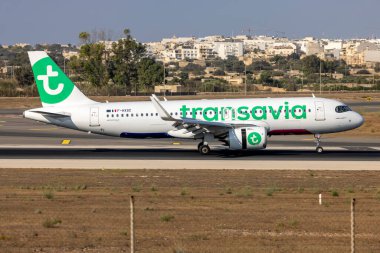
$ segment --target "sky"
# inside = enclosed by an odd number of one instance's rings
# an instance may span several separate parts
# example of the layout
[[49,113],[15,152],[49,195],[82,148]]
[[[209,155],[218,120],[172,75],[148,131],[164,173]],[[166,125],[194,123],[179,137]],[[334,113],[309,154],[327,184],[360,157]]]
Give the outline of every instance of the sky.
[[159,41],[163,38],[175,36],[193,36],[200,37],[210,35],[223,35],[228,36],[241,34],[285,36],[291,38],[302,38],[306,36],[312,36],[318,38],[365,38],[380,37],[380,0],[265,0],[261,1],[253,0],[108,0],[0,0],[0,44],[31,43],[63,43],[79,44],[78,36],[80,32],[104,31],[114,39],[121,38],[123,29],[130,28],[133,37],[142,42]]

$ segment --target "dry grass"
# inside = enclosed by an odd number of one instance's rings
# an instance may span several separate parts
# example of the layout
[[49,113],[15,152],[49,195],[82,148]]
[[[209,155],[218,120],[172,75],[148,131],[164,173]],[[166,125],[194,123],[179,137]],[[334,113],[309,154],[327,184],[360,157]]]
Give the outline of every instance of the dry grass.
[[[350,197],[357,198],[357,250],[361,252],[380,252],[379,234],[380,230],[380,173],[368,171],[248,171],[226,170],[216,171],[200,170],[60,170],[0,169],[0,249],[5,252],[123,252],[129,250],[129,196],[134,195],[136,199],[135,221],[138,252],[322,252],[349,252],[350,212]],[[42,193],[48,189],[54,192],[54,201],[47,199]],[[322,191],[324,205],[318,205],[318,195]],[[137,192],[132,189],[137,185],[141,189]]]

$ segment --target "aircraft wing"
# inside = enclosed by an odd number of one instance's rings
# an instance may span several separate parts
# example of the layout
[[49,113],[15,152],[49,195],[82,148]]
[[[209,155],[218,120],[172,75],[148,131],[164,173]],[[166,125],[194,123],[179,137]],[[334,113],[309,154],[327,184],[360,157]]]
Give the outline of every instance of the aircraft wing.
[[224,122],[211,122],[197,119],[189,118],[175,118],[168,113],[163,106],[158,98],[153,94],[150,98],[158,112],[162,120],[168,121],[172,121],[174,126],[179,130],[181,129],[185,129],[189,132],[191,132],[195,135],[208,132],[214,134],[214,136],[221,136],[227,133],[231,128],[245,127],[249,127],[256,126],[253,124],[239,124]]

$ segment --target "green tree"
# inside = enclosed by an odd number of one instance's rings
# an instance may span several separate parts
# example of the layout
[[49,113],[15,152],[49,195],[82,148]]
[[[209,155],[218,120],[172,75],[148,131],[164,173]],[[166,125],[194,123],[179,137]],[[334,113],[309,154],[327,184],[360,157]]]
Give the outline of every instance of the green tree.
[[253,71],[270,70],[272,70],[270,63],[264,60],[260,60],[258,61],[254,61],[251,65],[247,66],[247,71],[251,73],[253,73]]
[[149,58],[143,58],[138,64],[137,70],[138,78],[138,83],[140,88],[144,88],[144,90],[148,90],[146,89],[154,86],[155,84],[162,83],[163,79],[163,66],[160,64],[156,63],[153,59]]
[[188,72],[190,72],[194,74],[195,75],[203,75],[204,73],[204,67],[201,66],[193,63],[189,63],[188,65],[183,68],[183,71]]
[[102,86],[107,84],[109,79],[108,74],[107,67],[107,63],[104,59],[105,52],[105,48],[104,44],[86,44],[81,46],[79,54],[79,57],[72,57],[69,64],[71,68],[79,74],[81,74],[82,78],[90,83],[94,86]]
[[142,44],[137,42],[133,40],[131,36],[126,36],[128,37],[119,40],[112,45],[112,56],[110,57],[109,74],[111,78],[116,85],[124,86],[131,91],[134,86],[138,84],[138,78],[137,67],[140,59],[144,57],[145,52],[145,48]]
[[273,79],[270,71],[264,71],[262,72],[261,72],[260,76],[260,80],[263,84],[272,85],[273,83]]
[[319,73],[321,61],[316,55],[312,55],[304,57],[302,60],[301,60],[303,68],[303,69],[306,74]]
[[182,72],[179,74],[180,80],[180,84],[185,84],[185,83],[189,78],[189,74],[186,72]]
[[234,72],[243,73],[244,71],[244,65],[243,61],[239,61],[239,60],[237,57],[233,56],[228,56],[228,58],[224,60],[223,60],[220,58],[215,59],[211,64],[211,66],[218,67],[222,69],[223,71]]
[[33,74],[29,65],[25,65],[15,69],[14,74],[15,72],[15,77],[17,81],[20,86],[29,86],[33,84],[34,83],[34,79]]
[[79,38],[82,44],[86,44],[89,43],[90,38],[90,34],[87,32],[82,32],[79,34]]

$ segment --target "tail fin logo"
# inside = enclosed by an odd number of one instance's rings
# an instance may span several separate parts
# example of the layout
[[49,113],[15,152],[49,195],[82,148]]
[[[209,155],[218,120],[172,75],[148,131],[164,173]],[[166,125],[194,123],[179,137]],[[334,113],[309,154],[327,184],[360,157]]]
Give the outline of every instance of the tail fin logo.
[[63,83],[59,83],[57,88],[55,89],[51,89],[49,85],[49,78],[52,77],[58,77],[58,72],[52,70],[52,65],[48,65],[46,69],[46,75],[39,75],[37,76],[37,80],[39,80],[43,82],[43,87],[47,94],[52,95],[57,95],[61,93],[64,87],[64,85]]
[[46,57],[37,61],[32,67],[35,79],[40,96],[42,102],[49,104],[56,104],[61,102],[67,99],[71,94],[75,86],[69,78],[63,72],[50,57]]

